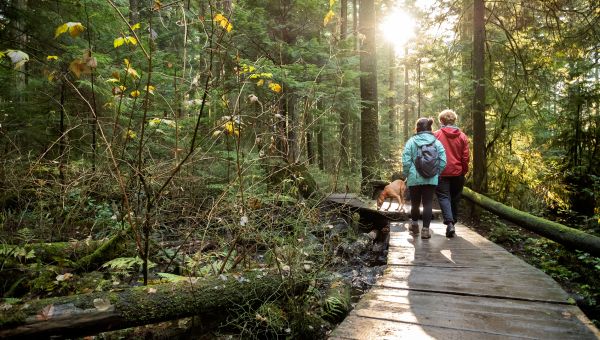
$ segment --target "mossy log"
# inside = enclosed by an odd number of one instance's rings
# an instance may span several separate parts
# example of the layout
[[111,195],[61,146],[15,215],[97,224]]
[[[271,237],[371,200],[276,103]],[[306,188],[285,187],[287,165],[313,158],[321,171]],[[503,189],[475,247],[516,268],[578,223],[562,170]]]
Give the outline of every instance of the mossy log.
[[0,245],[2,252],[5,256],[8,264],[12,262],[11,258],[19,257],[19,253],[30,254],[34,255],[29,258],[23,256],[25,262],[33,262],[50,263],[59,262],[67,260],[76,260],[90,254],[107,240],[77,240],[79,241],[63,242],[39,243],[30,243],[22,245],[14,245],[10,244]]
[[177,319],[195,315],[210,320],[223,317],[235,310],[239,311],[241,305],[245,308],[257,308],[265,302],[274,300],[285,294],[302,293],[306,287],[302,280],[292,284],[290,280],[283,281],[280,275],[269,274],[259,271],[245,273],[239,277],[228,276],[226,281],[221,277],[182,281],[110,292],[100,292],[30,301],[14,305],[0,305],[0,338],[49,337],[55,335],[66,337],[75,337]]
[[107,241],[101,244],[95,251],[88,255],[83,257],[76,262],[74,266],[77,271],[85,271],[89,269],[96,269],[104,263],[115,258],[124,245],[127,233],[126,229],[118,232]]
[[568,227],[562,224],[544,219],[518,210],[505,205],[473,191],[466,187],[463,190],[463,196],[473,202],[497,215],[522,227],[556,242],[566,247],[587,252],[594,256],[600,256],[600,237],[588,234],[580,230]]

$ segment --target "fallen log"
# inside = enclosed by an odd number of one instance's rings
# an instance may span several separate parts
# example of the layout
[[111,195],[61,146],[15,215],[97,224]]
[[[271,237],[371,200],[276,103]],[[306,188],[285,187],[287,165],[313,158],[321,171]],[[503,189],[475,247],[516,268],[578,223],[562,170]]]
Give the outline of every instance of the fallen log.
[[178,282],[126,289],[121,291],[92,293],[22,302],[16,305],[0,304],[0,338],[48,337],[58,335],[65,337],[82,336],[192,316],[204,317],[208,320],[224,316],[241,307],[258,307],[265,302],[275,300],[287,292],[289,294],[300,293],[306,289],[305,280],[282,280],[281,276],[260,271],[252,271],[236,277],[232,276],[201,279],[188,279]]
[[62,242],[40,243],[30,243],[21,245],[11,244],[6,244],[0,245],[0,252],[5,262],[9,265],[16,261],[11,258],[19,259],[23,262],[34,262],[38,261],[44,263],[49,263],[58,262],[66,260],[76,260],[91,253],[101,245],[106,240],[76,240],[78,241]]
[[480,206],[488,210],[502,218],[512,222],[524,228],[556,242],[566,247],[587,252],[594,256],[600,256],[600,237],[589,234],[577,229],[571,228],[559,223],[547,220],[513,208],[505,205],[473,191],[465,186],[462,195],[466,198]]
[[128,230],[120,230],[107,241],[101,244],[96,250],[80,259],[75,263],[74,268],[78,271],[85,271],[89,269],[95,269],[99,267],[104,263],[115,258],[123,246]]

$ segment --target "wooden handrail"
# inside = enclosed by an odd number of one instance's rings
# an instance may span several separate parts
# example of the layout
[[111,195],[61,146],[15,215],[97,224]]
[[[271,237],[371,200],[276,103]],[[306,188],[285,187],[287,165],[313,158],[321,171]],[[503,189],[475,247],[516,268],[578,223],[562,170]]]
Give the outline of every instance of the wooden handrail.
[[493,200],[466,187],[464,187],[462,195],[466,198],[478,205],[502,218],[512,222],[524,228],[556,242],[566,247],[583,251],[589,253],[594,256],[600,256],[600,237],[589,234],[577,229],[571,228],[559,223],[547,220],[505,205],[499,202]]

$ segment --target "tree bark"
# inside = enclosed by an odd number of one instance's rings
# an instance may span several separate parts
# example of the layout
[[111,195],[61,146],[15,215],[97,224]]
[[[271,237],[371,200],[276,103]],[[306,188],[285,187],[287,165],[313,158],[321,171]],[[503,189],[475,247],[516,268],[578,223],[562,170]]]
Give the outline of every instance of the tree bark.
[[486,152],[485,148],[486,142],[485,109],[485,69],[484,65],[485,23],[484,19],[485,13],[484,0],[475,0],[473,14],[473,29],[474,35],[473,42],[474,46],[473,59],[473,72],[474,86],[473,109],[473,168],[474,190],[481,193],[487,192],[486,159]]
[[37,338],[54,336],[75,337],[159,322],[197,315],[210,320],[224,316],[243,305],[247,307],[258,307],[264,302],[277,299],[285,293],[290,294],[303,292],[306,287],[303,281],[282,281],[281,276],[259,272],[243,273],[244,280],[230,276],[225,280],[214,278],[195,280],[187,279],[177,282],[144,287],[138,287],[112,292],[101,292],[29,301],[4,309],[0,313],[0,338]]
[[395,137],[396,133],[396,120],[397,122],[396,113],[396,85],[395,80],[396,76],[395,67],[395,52],[393,44],[389,44],[388,47],[388,88],[388,108],[389,130],[388,134],[392,141]]
[[133,25],[139,22],[139,12],[140,8],[139,7],[139,0],[129,0],[129,16],[130,24]]
[[488,210],[502,218],[512,222],[522,227],[563,245],[565,247],[584,251],[589,253],[594,256],[600,256],[600,237],[588,234],[580,230],[568,227],[559,223],[547,220],[507,206],[475,192],[466,187],[464,187],[462,195],[476,204]]
[[362,165],[361,167],[362,179],[361,187],[363,191],[371,191],[368,187],[368,182],[377,176],[376,170],[379,158],[378,113],[377,73],[376,42],[375,28],[376,24],[374,0],[361,0],[359,12],[360,20],[359,30],[365,37],[360,50],[360,66],[361,74],[360,81],[361,103],[361,151]]
[[405,47],[404,52],[404,95],[403,106],[404,116],[403,123],[404,141],[406,142],[409,138],[410,134],[409,129],[409,104],[408,100],[409,96],[409,83],[408,60],[408,47]]

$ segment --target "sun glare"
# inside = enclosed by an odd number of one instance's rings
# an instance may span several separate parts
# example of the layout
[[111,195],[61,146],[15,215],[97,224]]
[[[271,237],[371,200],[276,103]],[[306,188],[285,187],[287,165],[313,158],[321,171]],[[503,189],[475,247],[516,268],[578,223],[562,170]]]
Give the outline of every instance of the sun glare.
[[380,28],[386,40],[393,44],[394,47],[397,54],[403,53],[403,50],[406,43],[414,36],[415,24],[414,18],[400,9],[395,8],[386,15],[380,25]]

